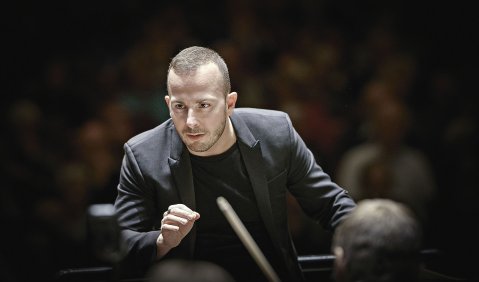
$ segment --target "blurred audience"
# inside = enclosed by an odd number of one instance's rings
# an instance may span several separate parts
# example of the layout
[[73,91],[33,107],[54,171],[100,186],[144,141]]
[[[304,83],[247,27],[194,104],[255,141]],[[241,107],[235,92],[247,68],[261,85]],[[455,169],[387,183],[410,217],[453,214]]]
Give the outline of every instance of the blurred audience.
[[[227,59],[233,77],[232,86],[239,93],[238,106],[274,108],[287,111],[322,166],[357,199],[388,198],[407,204],[432,231],[430,244],[462,255],[475,255],[471,246],[479,235],[478,227],[470,229],[471,215],[477,212],[477,142],[477,98],[463,81],[474,73],[451,67],[444,62],[467,63],[467,53],[444,51],[447,46],[468,46],[442,36],[441,44],[431,44],[427,36],[410,37],[407,32],[419,32],[416,26],[430,6],[413,4],[420,18],[408,18],[404,9],[358,4],[340,5],[333,1],[217,1],[207,2],[121,1],[112,6],[107,3],[50,4],[41,2],[23,6],[12,2],[19,14],[12,13],[19,38],[8,41],[18,43],[18,51],[7,53],[10,90],[6,88],[7,97],[2,109],[0,149],[3,159],[0,170],[4,177],[0,191],[0,219],[12,232],[2,232],[3,242],[18,242],[0,247],[0,280],[19,281],[45,276],[49,278],[60,268],[92,265],[83,246],[85,208],[92,203],[113,203],[124,142],[136,133],[152,127],[170,117],[162,97],[166,94],[164,66],[178,49],[195,44],[215,47]],[[289,202],[290,228],[302,254],[329,253],[330,235],[304,219],[294,202]],[[469,265],[456,263],[461,272],[475,272]],[[428,21],[429,26],[420,26],[434,30],[439,22]],[[448,6],[441,12],[450,13],[452,7]],[[23,271],[26,264],[31,271]]]
[[[349,191],[353,198],[358,201],[371,198],[386,198],[401,202],[409,206],[418,216],[422,224],[428,224],[432,206],[437,191],[434,175],[428,159],[422,152],[410,146],[405,139],[412,121],[408,108],[401,100],[394,98],[385,99],[384,93],[376,93],[377,89],[373,88],[371,92],[367,92],[365,98],[369,107],[365,115],[368,137],[364,142],[350,148],[343,156],[337,170],[337,180],[340,185]],[[382,96],[372,100],[371,94]]]

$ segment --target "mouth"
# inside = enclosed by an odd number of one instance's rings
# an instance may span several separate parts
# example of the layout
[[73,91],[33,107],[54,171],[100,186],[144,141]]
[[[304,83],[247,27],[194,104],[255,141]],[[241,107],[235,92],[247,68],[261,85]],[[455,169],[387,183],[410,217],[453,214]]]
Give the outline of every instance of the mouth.
[[193,141],[196,141],[200,139],[204,136],[204,133],[186,133],[187,138]]

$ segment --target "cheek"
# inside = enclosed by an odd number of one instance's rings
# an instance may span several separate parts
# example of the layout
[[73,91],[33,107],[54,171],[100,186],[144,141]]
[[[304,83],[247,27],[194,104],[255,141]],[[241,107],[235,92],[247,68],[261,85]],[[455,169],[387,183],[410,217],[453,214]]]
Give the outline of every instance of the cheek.
[[223,112],[219,112],[212,115],[210,116],[205,119],[203,125],[207,127],[214,128],[218,127],[220,124],[224,122],[225,116]]
[[175,126],[180,132],[183,127],[184,127],[186,122],[180,117],[176,116],[178,115],[171,114],[171,112],[170,111],[170,115]]

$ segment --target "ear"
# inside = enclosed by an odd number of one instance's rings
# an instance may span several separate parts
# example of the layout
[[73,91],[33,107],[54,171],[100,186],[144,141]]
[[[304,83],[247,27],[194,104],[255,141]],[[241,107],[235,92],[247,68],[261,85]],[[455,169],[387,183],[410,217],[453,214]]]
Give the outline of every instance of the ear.
[[235,106],[237,99],[237,93],[235,92],[231,92],[226,96],[226,100],[228,115],[230,115],[232,114],[235,107]]
[[165,95],[165,97],[164,98],[168,108],[169,108],[170,100],[170,99],[169,95]]
[[170,97],[169,95],[165,95],[164,97],[167,107],[168,108],[170,117],[171,117],[171,111],[169,110],[170,108]]
[[333,253],[335,256],[335,260],[342,263],[344,260],[344,251],[342,247],[337,246],[333,248]]
[[345,277],[346,273],[346,263],[343,248],[337,246],[333,248],[333,253],[335,256],[333,274],[334,277],[336,282],[346,281],[344,277]]

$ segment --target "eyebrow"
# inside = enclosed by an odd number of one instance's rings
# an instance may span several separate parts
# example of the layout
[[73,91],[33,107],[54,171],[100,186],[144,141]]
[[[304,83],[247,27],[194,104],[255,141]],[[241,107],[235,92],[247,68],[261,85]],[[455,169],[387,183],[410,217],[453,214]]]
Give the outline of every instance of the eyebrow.
[[[198,103],[209,102],[217,101],[218,99],[211,97],[213,98],[205,98],[194,100],[193,103],[198,104]],[[176,99],[172,98],[171,101],[173,103],[182,103],[184,102],[180,99]]]

